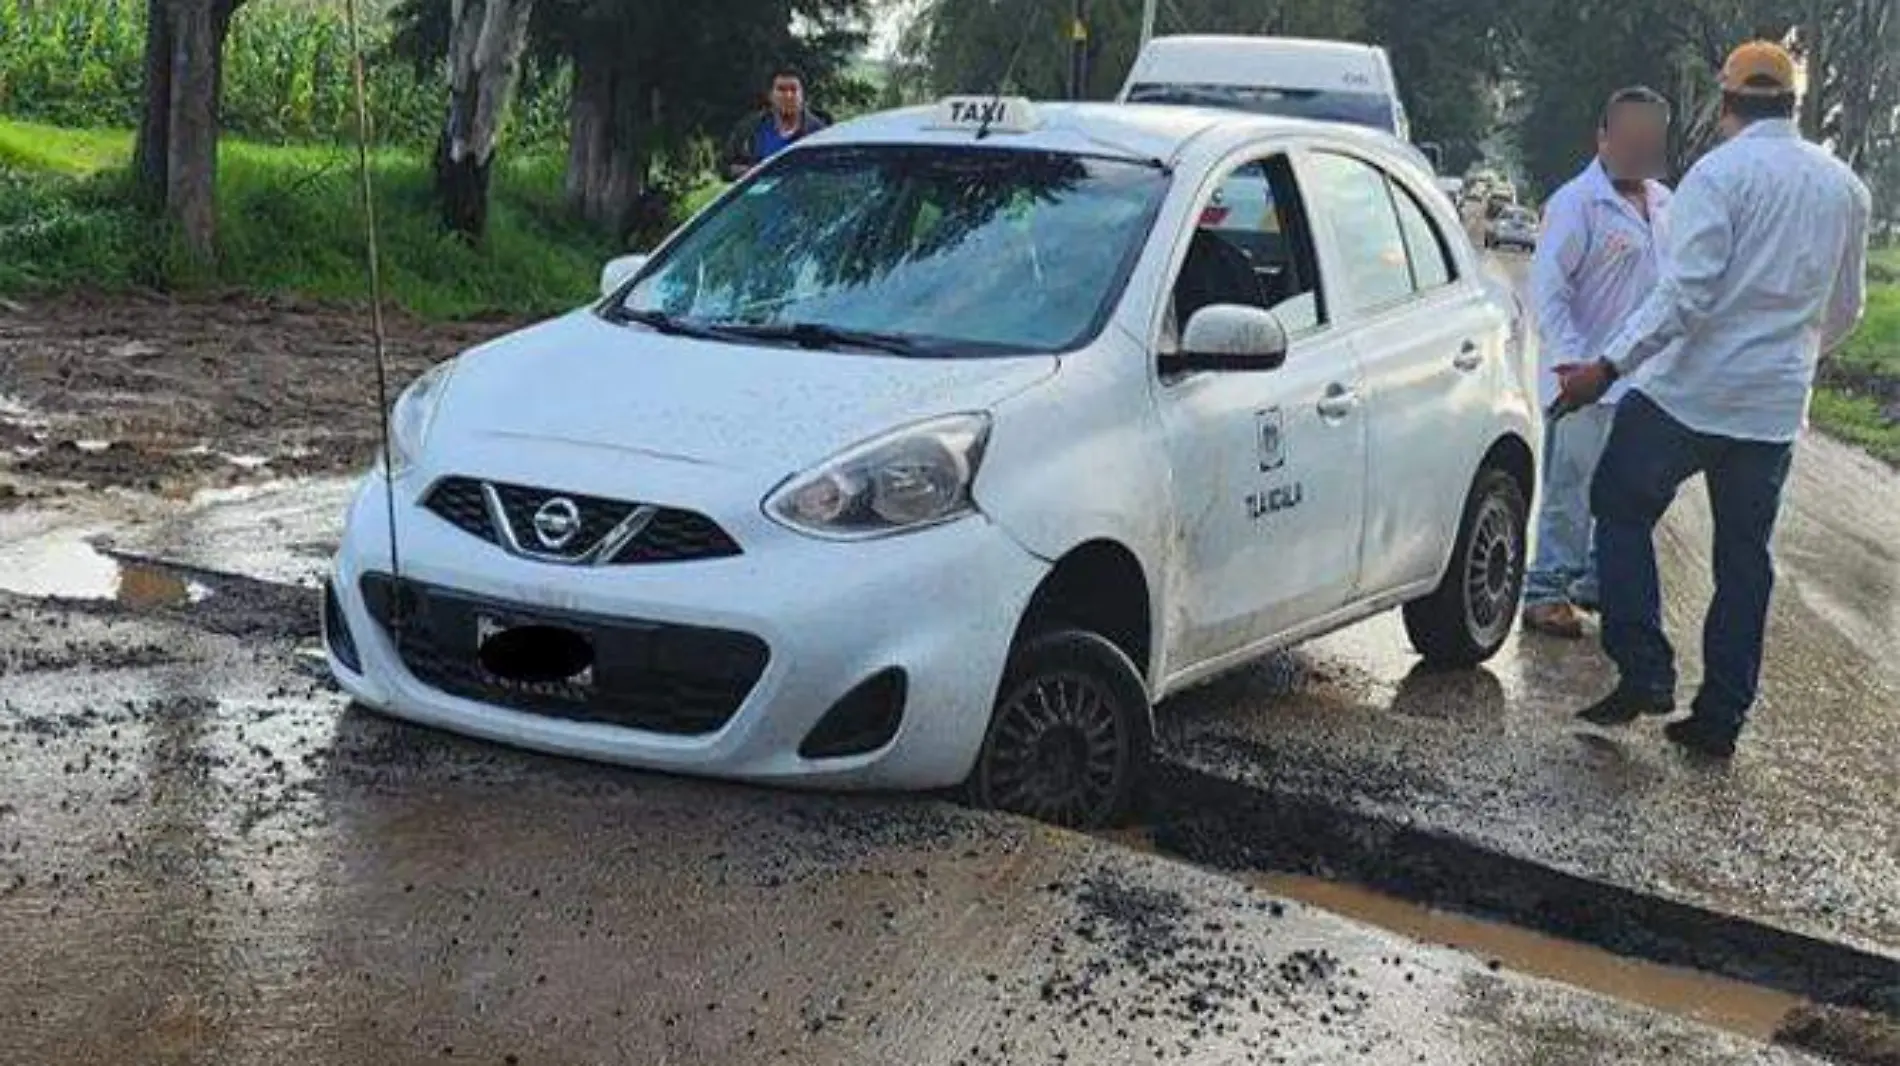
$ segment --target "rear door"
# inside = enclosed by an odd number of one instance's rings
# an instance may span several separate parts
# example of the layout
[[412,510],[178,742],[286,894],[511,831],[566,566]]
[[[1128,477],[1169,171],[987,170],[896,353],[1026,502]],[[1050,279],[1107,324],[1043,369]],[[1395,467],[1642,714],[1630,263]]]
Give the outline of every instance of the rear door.
[[1369,500],[1363,532],[1360,592],[1370,598],[1436,580],[1450,549],[1492,406],[1494,383],[1504,357],[1502,325],[1476,285],[1460,279],[1443,230],[1418,194],[1367,159],[1341,152],[1313,151],[1302,158],[1303,172],[1332,234],[1327,249],[1335,257],[1348,290],[1340,313],[1351,320],[1353,343],[1367,382]]

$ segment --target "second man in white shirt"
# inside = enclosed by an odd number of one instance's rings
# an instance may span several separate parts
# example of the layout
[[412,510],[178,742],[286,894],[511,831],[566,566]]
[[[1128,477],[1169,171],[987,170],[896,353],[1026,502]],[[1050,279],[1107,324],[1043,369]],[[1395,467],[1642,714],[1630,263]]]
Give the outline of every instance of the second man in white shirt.
[[[1557,395],[1556,365],[1584,361],[1603,351],[1659,282],[1663,224],[1670,193],[1655,177],[1663,171],[1670,117],[1669,106],[1655,91],[1638,87],[1615,92],[1606,105],[1598,129],[1598,158],[1549,200],[1531,277],[1532,306],[1539,326],[1542,397],[1546,405]],[[1580,609],[1594,609],[1598,601],[1589,490],[1622,390],[1612,390],[1603,400],[1548,424],[1536,553],[1525,584],[1525,625],[1532,630],[1571,639],[1585,635]]]

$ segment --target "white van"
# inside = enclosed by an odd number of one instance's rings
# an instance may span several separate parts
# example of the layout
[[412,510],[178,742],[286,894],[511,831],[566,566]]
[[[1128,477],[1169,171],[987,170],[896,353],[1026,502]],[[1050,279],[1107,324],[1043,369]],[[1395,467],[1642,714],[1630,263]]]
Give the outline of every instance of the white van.
[[1138,57],[1118,98],[1119,102],[1199,106],[1351,124],[1379,129],[1410,143],[1410,129],[1387,52],[1379,47],[1341,41],[1249,36],[1171,36],[1152,39]]

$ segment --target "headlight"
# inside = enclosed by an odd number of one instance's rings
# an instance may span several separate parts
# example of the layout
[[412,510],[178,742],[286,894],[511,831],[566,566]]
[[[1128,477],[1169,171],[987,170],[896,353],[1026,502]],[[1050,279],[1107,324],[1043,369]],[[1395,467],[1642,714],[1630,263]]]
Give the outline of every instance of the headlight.
[[385,467],[390,478],[399,478],[411,468],[421,453],[438,408],[456,364],[452,359],[433,366],[414,381],[396,400],[390,413],[388,453],[385,457]]
[[947,417],[905,428],[851,449],[812,472],[793,478],[764,501],[767,515],[802,533],[828,538],[866,538],[943,523],[974,512],[971,490],[989,433],[989,418],[978,413]]

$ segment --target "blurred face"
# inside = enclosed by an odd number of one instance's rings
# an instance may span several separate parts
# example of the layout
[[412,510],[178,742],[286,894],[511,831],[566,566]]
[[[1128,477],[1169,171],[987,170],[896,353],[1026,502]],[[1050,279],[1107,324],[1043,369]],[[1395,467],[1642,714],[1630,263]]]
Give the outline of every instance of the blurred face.
[[771,97],[774,110],[782,117],[789,119],[797,116],[803,108],[803,87],[799,79],[791,77],[779,77],[774,80],[771,91]]
[[1666,169],[1668,123],[1665,110],[1652,104],[1630,102],[1613,105],[1599,134],[1598,154],[1614,180],[1629,181],[1661,177]]

